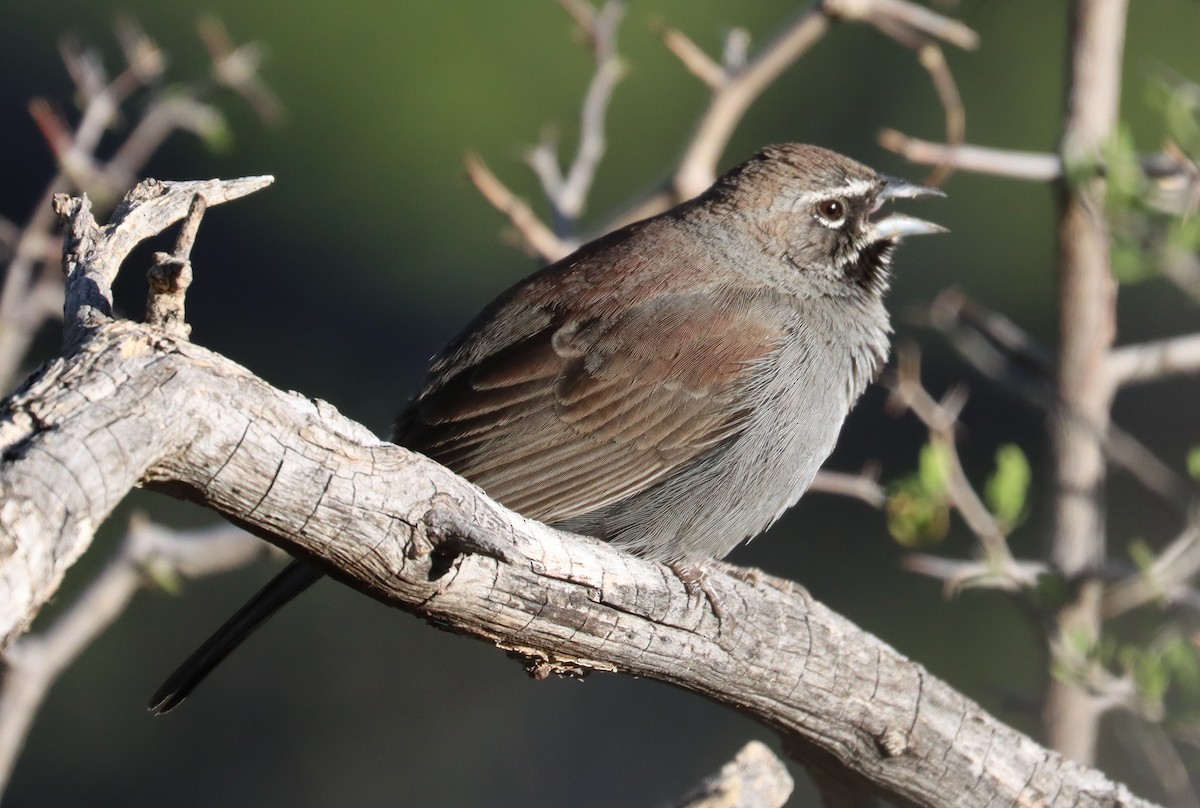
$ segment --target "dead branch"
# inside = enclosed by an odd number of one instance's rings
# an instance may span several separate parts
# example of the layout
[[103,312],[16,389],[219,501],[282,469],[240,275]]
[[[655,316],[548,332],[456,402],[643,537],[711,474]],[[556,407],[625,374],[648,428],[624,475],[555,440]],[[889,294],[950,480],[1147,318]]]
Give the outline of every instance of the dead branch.
[[[145,109],[108,159],[98,154],[102,137],[120,118],[122,106],[138,92],[154,87],[164,75],[166,57],[131,16],[119,17],[114,30],[127,64],[118,75],[110,79],[97,52],[65,37],[59,51],[84,105],[79,121],[72,127],[45,99],[34,99],[29,110],[59,163],[59,170],[41,196],[31,216],[15,238],[0,295],[0,388],[8,391],[36,333],[45,321],[61,316],[63,302],[62,279],[57,263],[61,248],[51,201],[55,194],[85,191],[104,210],[134,183],[143,166],[173,132],[186,131],[205,137],[225,126],[220,112],[202,100],[209,88],[201,83],[151,95]],[[234,48],[220,24],[211,20],[201,28],[212,51],[217,82],[245,95],[268,122],[278,119],[279,106],[256,73],[261,61],[255,44]]]
[[[1055,511],[1050,560],[1069,577],[1101,564],[1106,556],[1106,530],[1103,500],[1105,477],[1103,437],[1108,431],[1113,389],[1103,373],[1115,334],[1116,280],[1111,273],[1108,226],[1103,213],[1103,181],[1098,177],[1064,188],[1060,226],[1059,348],[1056,385],[1059,398],[1071,418],[1053,417],[1052,431],[1055,457]],[[1061,147],[1064,166],[1083,165],[1097,158],[1114,133],[1117,119],[1127,0],[1074,0],[1071,11],[1070,70]],[[1049,743],[1072,759],[1090,763],[1094,759],[1102,705],[1075,684],[1055,678],[1050,683],[1044,717]],[[1071,601],[1055,617],[1059,636],[1100,637],[1102,586],[1095,580],[1082,584]]]
[[1059,179],[1062,175],[1062,164],[1059,156],[1053,154],[999,149],[963,144],[943,144],[909,137],[895,130],[885,129],[879,135],[879,144],[917,164],[941,166],[978,173],[997,175],[1013,179],[1043,182]]
[[1175,375],[1195,374],[1200,371],[1200,334],[1191,334],[1142,344],[1125,346],[1112,350],[1107,361],[1107,368],[1112,384],[1117,387],[1160,380]]
[[57,620],[43,632],[21,636],[4,652],[5,670],[0,689],[0,794],[5,790],[35,716],[51,687],[79,655],[123,613],[132,596],[150,580],[164,580],[181,576],[190,578],[225,572],[249,563],[263,554],[263,544],[237,528],[225,525],[204,529],[178,532],[153,524],[140,517],[133,520],[118,552]]
[[[668,682],[734,707],[778,731],[796,759],[835,760],[852,777],[913,804],[966,806],[1065,799],[1080,805],[1148,805],[1097,772],[1072,764],[995,720],[939,679],[782,581],[766,576],[734,576],[715,566],[707,584],[722,604],[721,614],[693,603],[684,583],[666,569],[590,539],[554,531],[503,509],[476,488],[425,458],[384,442],[322,402],[277,390],[226,358],[144,326],[87,314],[94,301],[112,299],[108,288],[89,293],[76,288],[111,280],[111,260],[166,223],[181,218],[197,189],[197,183],[152,183],[135,191],[105,228],[97,228],[81,198],[58,205],[72,217],[67,301],[81,340],[6,403],[0,425],[0,545],[8,549],[0,563],[0,633],[10,645],[90,541],[94,529],[134,484],[192,499],[319,565],[345,582],[377,599],[516,653],[535,675],[618,671]],[[249,186],[208,183],[203,190],[210,203]]]
[[489,203],[506,217],[522,239],[525,245],[544,261],[549,263],[558,260],[571,252],[571,245],[563,240],[541,221],[529,205],[510,191],[488,167],[479,155],[469,151],[463,158],[470,180]]
[[[978,46],[978,37],[967,26],[907,0],[817,0],[750,57],[745,31],[733,30],[726,39],[722,62],[712,59],[680,30],[666,25],[659,31],[665,45],[685,67],[711,89],[710,99],[667,182],[612,218],[602,232],[657,214],[705,190],[714,181],[724,148],[751,105],[785,70],[826,34],[835,19],[867,22],[914,51],[932,79],[946,113],[947,139],[954,142],[964,137],[965,114],[952,76],[935,38],[969,49]],[[603,148],[603,121],[612,90],[621,70],[615,51],[615,32],[623,7],[613,1],[598,10],[582,0],[561,3],[581,27],[593,49],[598,64],[584,104],[579,153],[564,179],[553,140],[545,138],[527,157],[551,205],[554,227],[545,225],[525,202],[517,198],[475,155],[467,158],[468,175],[486,199],[509,219],[529,249],[547,261],[557,260],[579,245],[571,234],[573,221],[582,210]]]
[[707,778],[678,802],[674,804],[675,808],[777,808],[786,804],[795,784],[783,763],[764,743],[753,741],[744,746],[732,761]]
[[608,0],[598,11],[582,0],[560,1],[581,27],[590,46],[596,66],[581,109],[579,139],[576,154],[565,173],[561,170],[555,139],[547,134],[527,155],[527,162],[538,177],[551,207],[554,230],[559,238],[572,243],[576,220],[583,213],[595,174],[606,148],[605,124],[608,106],[615,86],[625,72],[617,51],[617,33],[626,7],[620,0]]

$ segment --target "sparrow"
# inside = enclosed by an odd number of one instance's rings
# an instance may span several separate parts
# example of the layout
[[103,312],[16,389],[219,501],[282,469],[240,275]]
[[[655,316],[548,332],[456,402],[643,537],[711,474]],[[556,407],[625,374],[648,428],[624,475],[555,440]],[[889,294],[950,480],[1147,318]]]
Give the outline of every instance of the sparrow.
[[[531,275],[500,295],[434,358],[420,390],[397,419],[393,441],[449,467],[512,510],[564,530],[591,535],[648,560],[689,566],[720,558],[767,528],[801,497],[834,447],[845,417],[887,360],[891,327],[884,301],[895,246],[906,236],[945,232],[941,226],[902,214],[876,215],[886,202],[941,193],[936,190],[879,173],[845,156],[812,145],[784,144],[765,148],[718,179],[705,193],[660,215],[619,228]],[[264,620],[323,575],[314,565],[298,560],[287,567],[194,653],[155,694],[149,709],[167,713]]]

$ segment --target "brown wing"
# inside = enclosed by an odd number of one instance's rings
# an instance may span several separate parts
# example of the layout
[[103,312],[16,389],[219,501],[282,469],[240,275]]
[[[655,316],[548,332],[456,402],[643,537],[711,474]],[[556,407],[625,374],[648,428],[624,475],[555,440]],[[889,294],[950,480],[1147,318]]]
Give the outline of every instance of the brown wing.
[[[602,326],[564,314],[541,319],[540,327],[510,348],[475,361],[472,367],[456,368],[454,361],[442,361],[397,426],[397,442],[426,454],[478,484],[501,503],[525,515],[551,523],[588,513],[644,490],[681,469],[745,427],[748,394],[783,335],[782,323],[749,314],[750,301],[689,294],[648,299]],[[470,334],[459,343],[459,354],[479,356]],[[669,333],[670,350],[662,348]]]

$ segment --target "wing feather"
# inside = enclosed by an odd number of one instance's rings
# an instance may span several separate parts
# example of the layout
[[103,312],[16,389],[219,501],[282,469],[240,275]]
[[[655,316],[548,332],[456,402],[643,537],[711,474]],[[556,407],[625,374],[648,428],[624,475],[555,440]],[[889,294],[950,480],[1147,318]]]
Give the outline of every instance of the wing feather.
[[[457,346],[470,362],[438,361],[425,389],[398,422],[397,441],[460,472],[508,507],[542,521],[555,522],[590,513],[652,487],[741,432],[751,412],[747,399],[771,364],[765,361],[786,336],[787,328],[779,307],[756,307],[748,296],[693,293],[660,295],[640,302],[602,327],[577,315],[568,304],[549,308],[547,316],[525,317],[539,328],[517,340],[514,347],[488,354],[467,335]],[[504,317],[503,307],[492,316]]]

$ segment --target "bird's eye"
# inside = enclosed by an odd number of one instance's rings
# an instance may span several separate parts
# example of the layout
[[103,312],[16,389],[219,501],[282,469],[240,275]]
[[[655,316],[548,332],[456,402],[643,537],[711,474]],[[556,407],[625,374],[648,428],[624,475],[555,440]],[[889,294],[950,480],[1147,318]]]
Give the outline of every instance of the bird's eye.
[[816,208],[817,215],[829,225],[836,225],[841,223],[845,217],[846,213],[846,209],[844,203],[838,199],[826,199],[817,203]]

